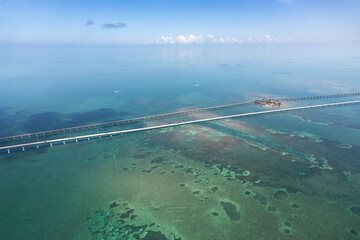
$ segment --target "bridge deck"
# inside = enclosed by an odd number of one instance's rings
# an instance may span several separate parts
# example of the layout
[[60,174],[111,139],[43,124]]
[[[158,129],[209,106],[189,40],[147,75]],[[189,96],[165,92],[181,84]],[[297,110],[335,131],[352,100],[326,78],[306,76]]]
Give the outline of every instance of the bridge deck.
[[301,107],[288,108],[284,109],[279,109],[263,111],[247,113],[233,115],[227,116],[222,116],[210,118],[195,120],[183,122],[154,126],[141,128],[126,130],[109,132],[104,133],[92,134],[80,136],[55,139],[14,145],[0,147],[0,150],[7,150],[8,153],[10,153],[10,149],[18,148],[22,148],[23,151],[25,151],[25,147],[34,146],[38,148],[41,145],[53,146],[53,144],[61,143],[65,144],[66,142],[73,141],[77,142],[80,140],[88,140],[96,138],[109,137],[116,135],[121,135],[125,134],[145,131],[186,125],[214,121],[236,118],[252,117],[257,116],[295,111],[302,110],[316,109],[321,108],[343,106],[353,104],[359,104],[360,100],[355,101],[351,101],[335,103],[317,105],[313,105]]
[[[78,126],[66,128],[44,131],[24,134],[4,137],[0,137],[0,141],[5,142],[3,141],[21,140],[25,138],[39,137],[57,134],[64,133],[68,133],[100,127],[106,127],[140,122],[160,119],[181,116],[197,113],[227,109],[254,104],[254,101],[247,101],[249,102],[244,102],[218,106],[203,108],[196,109],[185,111],[174,112],[136,118],[121,120],[107,122],[101,123]],[[336,98],[345,97],[360,96],[360,93],[347,93],[345,94],[337,94],[316,96],[296,97],[291,98],[287,98],[273,99],[279,101],[292,101],[311,100],[315,99]]]

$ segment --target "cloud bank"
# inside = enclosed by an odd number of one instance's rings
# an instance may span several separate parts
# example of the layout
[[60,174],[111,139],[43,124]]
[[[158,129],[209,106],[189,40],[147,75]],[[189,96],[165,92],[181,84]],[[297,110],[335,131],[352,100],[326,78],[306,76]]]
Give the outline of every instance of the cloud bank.
[[266,33],[263,37],[258,38],[250,37],[243,39],[232,37],[216,37],[212,34],[208,34],[207,36],[189,34],[188,36],[181,35],[175,36],[162,36],[158,39],[154,40],[156,44],[192,44],[215,43],[230,44],[253,43],[269,43],[292,42],[298,41],[292,37],[285,38],[283,39],[279,37],[273,37]]
[[102,28],[109,29],[111,29],[124,28],[128,26],[126,24],[122,22],[117,22],[119,23],[106,23],[102,25]]

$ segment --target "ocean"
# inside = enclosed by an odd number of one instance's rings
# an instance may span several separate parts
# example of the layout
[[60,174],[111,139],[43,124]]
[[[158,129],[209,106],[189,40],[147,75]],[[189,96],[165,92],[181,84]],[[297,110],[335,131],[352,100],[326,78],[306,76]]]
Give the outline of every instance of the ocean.
[[[360,105],[337,107],[189,125],[95,140],[78,142],[0,154],[0,239],[45,239],[160,239],[359,239],[360,233]],[[218,44],[105,46],[97,45],[0,45],[0,137],[159,114],[267,98],[279,98],[360,92],[360,46],[349,44],[294,43],[290,44]],[[224,110],[70,133],[65,136],[72,136],[140,127],[249,112],[268,110],[273,108],[252,105]],[[283,108],[356,100],[360,97],[349,97],[285,102]]]

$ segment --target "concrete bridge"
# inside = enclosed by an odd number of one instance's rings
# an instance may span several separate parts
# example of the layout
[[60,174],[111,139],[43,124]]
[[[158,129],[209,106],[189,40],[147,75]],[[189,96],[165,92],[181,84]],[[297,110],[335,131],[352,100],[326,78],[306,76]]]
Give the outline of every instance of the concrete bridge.
[[[221,110],[239,107],[244,106],[252,105],[257,101],[256,100],[231,104],[209,107],[205,108],[201,108],[185,111],[181,111],[148,116],[129,119],[113,121],[101,123],[91,124],[66,128],[44,131],[11,136],[3,137],[0,138],[0,142],[6,142],[10,141],[27,139],[43,137],[59,134],[63,134],[92,129],[103,127],[108,127],[141,122],[161,119],[181,116],[212,111]],[[334,98],[347,97],[360,96],[360,93],[346,93],[344,94],[338,94],[315,96],[295,97],[291,98],[269,99],[266,100],[287,101],[293,101],[310,100],[319,99]]]
[[311,96],[300,97],[284,98],[276,99],[274,100],[281,101],[292,101],[309,100],[321,99],[332,98],[350,97],[356,96],[360,96],[360,93],[346,93],[344,94],[335,94],[329,95]]
[[112,137],[117,135],[121,135],[152,130],[160,129],[164,128],[182,126],[191,124],[195,124],[207,122],[238,118],[253,117],[265,115],[283,113],[303,110],[307,110],[323,108],[332,107],[337,107],[355,104],[359,104],[360,100],[352,101],[333,103],[317,105],[313,105],[301,107],[287,108],[247,113],[226,116],[222,116],[210,118],[188,121],[154,126],[134,129],[117,131],[85,135],[81,136],[61,138],[56,139],[19,144],[0,147],[0,152],[6,152],[10,154],[12,150],[20,150],[25,151],[25,146],[27,149],[31,149],[39,148],[43,146],[48,146],[52,147],[57,144],[64,144],[72,142],[87,141],[94,139],[100,139],[106,137]]

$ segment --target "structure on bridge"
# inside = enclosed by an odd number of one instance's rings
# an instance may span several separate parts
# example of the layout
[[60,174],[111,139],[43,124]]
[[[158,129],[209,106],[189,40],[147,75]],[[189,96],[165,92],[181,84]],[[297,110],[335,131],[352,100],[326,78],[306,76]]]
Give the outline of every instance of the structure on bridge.
[[[252,117],[273,114],[304,110],[316,109],[330,107],[335,107],[355,104],[359,104],[360,100],[307,106],[263,111],[224,116],[174,123],[155,126],[116,131],[102,133],[90,134],[79,136],[58,138],[54,139],[39,141],[38,138],[63,133],[68,133],[101,127],[106,127],[132,123],[136,123],[146,121],[186,115],[205,112],[232,108],[260,103],[261,102],[280,103],[283,101],[293,101],[345,97],[360,96],[360,93],[350,93],[346,94],[341,94],[318,96],[301,97],[277,99],[265,99],[239,103],[197,109],[149,116],[123,120],[94,124],[80,126],[68,128],[45,131],[5,137],[0,138],[1,143],[6,143],[14,140],[19,141],[36,137],[36,141],[3,146],[0,147],[0,152],[4,152],[11,153],[12,150],[20,150],[25,151],[25,147],[28,149],[37,149],[43,146],[49,146],[51,147],[56,144],[65,144],[70,142],[87,141],[100,138],[139,132],[186,125],[214,121],[237,118]],[[262,105],[269,105],[267,104],[259,104]]]

